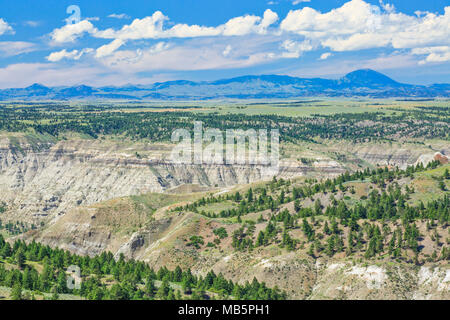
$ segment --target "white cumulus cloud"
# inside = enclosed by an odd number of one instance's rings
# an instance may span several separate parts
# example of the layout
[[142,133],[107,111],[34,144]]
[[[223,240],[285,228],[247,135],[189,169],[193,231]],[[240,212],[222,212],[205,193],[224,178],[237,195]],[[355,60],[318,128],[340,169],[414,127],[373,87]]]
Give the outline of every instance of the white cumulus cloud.
[[419,62],[419,64],[425,64],[431,62],[445,62],[450,61],[450,46],[434,46],[436,47],[432,47],[414,48],[411,52],[412,54],[417,55],[427,55],[424,59]]
[[0,35],[7,33],[14,33],[14,31],[13,29],[6,21],[1,18],[0,19]]
[[320,57],[319,59],[321,60],[325,60],[329,58],[331,55],[332,57],[332,53],[330,52],[325,52],[327,53],[323,53]]
[[129,40],[157,38],[161,37],[163,26],[163,22],[168,19],[161,11],[155,11],[152,16],[149,16],[142,19],[135,19],[132,23],[128,25],[124,25],[120,30],[115,30],[111,28],[102,31],[98,31],[95,36],[101,38],[105,38]]
[[125,41],[121,39],[116,39],[111,42],[111,43],[104,45],[100,47],[96,50],[96,58],[99,58],[104,57],[110,55],[118,49],[123,45],[124,45]]
[[395,10],[395,6],[392,4],[388,3],[384,3],[383,0],[379,0],[380,4],[380,5],[386,12],[393,13]]
[[89,20],[83,20],[79,22],[74,24],[66,24],[65,26],[56,29],[52,31],[51,36],[52,40],[56,43],[63,43],[72,42],[83,35],[83,34],[88,33],[92,34],[98,31]]
[[268,28],[278,20],[278,15],[268,8],[264,13],[263,17],[252,15],[248,15],[232,18],[224,24],[214,27],[183,24],[176,24],[169,28],[164,28],[164,23],[170,19],[160,11],[153,12],[153,15],[140,19],[135,19],[131,24],[123,26],[119,31],[111,28],[104,30],[95,32],[94,36],[100,38],[118,39],[127,40],[149,39],[172,38],[188,38],[225,35],[226,36],[240,36],[254,33],[257,34],[262,34],[266,33]]
[[412,16],[402,13],[397,13],[392,5],[381,3],[382,9],[378,6],[370,4],[362,0],[352,0],[339,7],[324,13],[308,7],[297,10],[291,10],[280,25],[281,30],[290,33],[294,33],[320,42],[323,47],[327,47],[335,51],[349,51],[381,47],[391,47],[397,49],[409,49],[431,45],[450,45],[450,7],[446,7],[443,15],[426,12],[418,16]]
[[80,50],[76,50],[68,51],[65,49],[62,50],[57,52],[53,52],[48,56],[46,58],[48,61],[53,62],[57,62],[63,59],[75,60],[79,60],[85,53],[89,53],[93,51],[93,49],[91,48],[85,48],[87,49]]

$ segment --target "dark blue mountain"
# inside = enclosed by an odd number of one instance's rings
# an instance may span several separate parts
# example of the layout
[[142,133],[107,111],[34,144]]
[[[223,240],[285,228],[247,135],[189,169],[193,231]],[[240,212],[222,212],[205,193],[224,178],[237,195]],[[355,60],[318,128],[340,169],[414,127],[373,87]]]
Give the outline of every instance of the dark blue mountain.
[[372,88],[393,87],[406,86],[403,84],[399,83],[394,80],[383,74],[370,69],[364,69],[360,70],[357,70],[349,73],[340,79],[340,84],[349,86],[350,87],[363,87]]
[[159,82],[153,84],[153,89],[163,89],[167,88],[171,86],[195,86],[199,83],[195,82],[186,80],[177,80],[175,81],[169,81],[161,83]]
[[69,87],[50,88],[40,84],[34,84],[26,88],[0,89],[0,100],[102,100],[196,100],[219,99],[264,99],[277,98],[277,99],[320,96],[335,97],[409,98],[423,98],[450,97],[450,84],[436,84],[429,86],[414,85],[400,83],[381,73],[368,69],[354,71],[337,80],[317,78],[301,78],[282,75],[251,75],[213,81],[205,81],[197,82],[185,80],[170,81],[144,85],[108,86],[96,88],[84,85]]
[[293,84],[298,82],[299,78],[292,77],[288,76],[278,75],[262,75],[258,76],[254,75],[247,75],[249,76],[244,76],[228,79],[223,79],[211,82],[208,84],[215,85],[224,85],[232,83],[246,83],[254,81],[258,81],[274,83],[282,85]]
[[64,97],[86,97],[90,96],[94,93],[98,91],[93,88],[88,86],[82,85],[79,86],[66,88],[65,89],[61,89],[58,93],[59,96]]
[[25,90],[30,94],[41,96],[49,94],[49,93],[53,90],[43,85],[35,83],[35,84],[23,89]]

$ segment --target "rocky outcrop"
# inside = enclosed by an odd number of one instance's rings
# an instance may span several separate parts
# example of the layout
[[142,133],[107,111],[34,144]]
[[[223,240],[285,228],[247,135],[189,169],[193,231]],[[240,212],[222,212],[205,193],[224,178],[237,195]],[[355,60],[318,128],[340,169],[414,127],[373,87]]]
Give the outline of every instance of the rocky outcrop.
[[318,275],[317,280],[308,298],[311,299],[352,299],[411,300],[440,299],[450,299],[450,269],[442,266],[424,266],[418,267],[413,265],[397,264],[386,264],[386,263],[363,265],[344,262],[322,264],[318,270]]
[[[369,163],[384,166],[398,167],[405,170],[407,166],[416,165],[421,162],[426,165],[435,158],[436,155],[442,153],[430,153],[430,150],[425,149],[418,146],[414,148],[398,148],[395,146],[377,146],[375,145],[371,147],[367,146],[360,146],[362,147],[355,146],[355,153],[356,157]],[[449,145],[443,152],[450,153],[450,148]]]
[[449,162],[449,157],[445,155],[440,152],[437,152],[433,154],[425,154],[420,156],[415,163],[415,165],[418,165],[420,163],[425,166],[429,164],[430,162],[434,161],[438,161],[442,164],[445,164]]
[[122,254],[128,259],[132,258],[136,258],[141,251],[155,242],[159,241],[159,238],[162,233],[168,229],[173,219],[167,218],[156,221],[153,221],[146,229],[135,233],[131,236],[130,240],[123,244],[120,248],[115,254],[115,258],[119,258]]

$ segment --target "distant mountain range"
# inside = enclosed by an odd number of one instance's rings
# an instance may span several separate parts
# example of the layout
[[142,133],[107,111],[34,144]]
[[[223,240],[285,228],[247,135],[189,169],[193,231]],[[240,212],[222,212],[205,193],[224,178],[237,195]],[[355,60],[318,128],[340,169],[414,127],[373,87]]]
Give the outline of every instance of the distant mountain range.
[[137,85],[94,87],[84,85],[69,87],[49,87],[39,84],[34,84],[25,88],[14,88],[0,90],[0,101],[23,100],[29,101],[40,100],[199,100],[222,99],[261,99],[307,97],[360,97],[383,98],[401,97],[408,98],[423,98],[450,97],[450,84],[436,84],[428,86],[405,84],[397,82],[383,74],[369,69],[354,71],[337,80],[317,78],[300,78],[287,76],[273,75],[245,76],[222,80],[197,82],[182,80],[157,83],[150,85]]

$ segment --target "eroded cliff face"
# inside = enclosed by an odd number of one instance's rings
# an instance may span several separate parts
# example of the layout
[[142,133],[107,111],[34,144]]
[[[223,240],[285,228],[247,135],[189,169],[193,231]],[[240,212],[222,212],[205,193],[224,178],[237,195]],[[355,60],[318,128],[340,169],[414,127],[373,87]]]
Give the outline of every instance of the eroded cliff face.
[[[271,179],[273,174],[265,167],[257,165],[192,165],[174,164],[168,161],[171,149],[170,145],[143,143],[134,143],[117,140],[98,140],[76,139],[62,141],[29,139],[25,136],[18,137],[4,136],[0,138],[0,201],[5,201],[10,209],[8,213],[11,218],[37,224],[41,221],[49,222],[62,216],[70,209],[82,205],[88,205],[114,198],[151,192],[164,192],[182,185],[194,184],[209,189],[228,187],[236,185]],[[428,149],[424,146],[412,146],[400,148],[396,145],[356,144],[340,144],[315,145],[314,150],[310,157],[315,160],[305,164],[298,160],[302,155],[281,160],[278,175],[285,178],[291,178],[308,174],[318,174],[329,176],[340,174],[349,168],[354,169],[356,163],[365,164],[396,165],[402,168],[415,163]],[[449,146],[441,143],[438,147],[445,154],[450,152]],[[332,158],[335,152],[347,155],[341,160]],[[432,155],[436,151],[427,151]]]
[[346,141],[337,141],[333,143],[327,143],[327,147],[321,149],[326,149],[329,154],[333,154],[340,159],[341,163],[352,165],[356,164],[364,166],[369,165],[373,165],[399,167],[401,169],[405,169],[409,166],[418,164],[419,161],[426,165],[433,160],[437,152],[447,158],[450,156],[450,143],[447,141],[439,141],[437,140],[428,142],[406,141],[381,142],[363,143],[350,143]]
[[[151,145],[139,144],[131,147],[125,143],[99,140],[77,140],[29,144],[25,139],[12,144],[11,139],[3,138],[0,142],[0,200],[8,203],[11,215],[15,218],[32,222],[49,221],[63,215],[72,208],[82,205],[87,205],[119,197],[154,192],[164,192],[172,188],[186,184],[196,184],[210,188],[217,188],[249,183],[272,178],[272,173],[262,166],[256,165],[195,165],[173,164],[168,159],[171,147],[166,145]],[[286,178],[302,175],[314,170],[331,174],[338,174],[344,171],[340,164],[323,160],[315,168],[282,161],[279,175]]]

